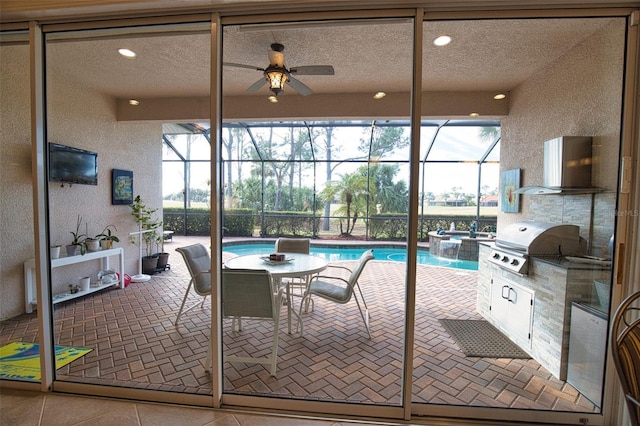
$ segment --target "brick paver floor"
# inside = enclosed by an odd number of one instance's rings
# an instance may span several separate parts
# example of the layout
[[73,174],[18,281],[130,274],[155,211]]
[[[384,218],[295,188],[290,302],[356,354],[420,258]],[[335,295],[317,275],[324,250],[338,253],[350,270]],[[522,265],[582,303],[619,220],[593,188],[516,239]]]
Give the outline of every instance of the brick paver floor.
[[[67,381],[202,394],[212,394],[211,375],[204,370],[210,324],[210,307],[196,307],[182,316],[177,327],[173,324],[190,277],[180,255],[174,252],[170,259],[171,269],[155,275],[147,283],[135,283],[124,289],[112,289],[54,306],[54,325],[56,344],[94,348],[89,354],[58,370],[58,378]],[[354,301],[341,305],[318,299],[312,312],[303,314],[304,334],[286,332],[286,306],[282,310],[277,377],[271,377],[265,365],[225,363],[223,384],[225,392],[318,400],[327,400],[392,405],[400,405],[403,340],[405,325],[405,267],[403,263],[374,260],[367,265],[360,282],[371,312],[372,340],[368,337]],[[481,319],[475,310],[476,272],[419,265],[417,281],[413,402],[424,403],[571,411],[593,411],[598,409],[567,383],[557,380],[534,360],[466,358],[439,323],[440,318]],[[231,321],[224,320],[222,334],[225,351],[254,356],[268,355],[273,329],[264,323],[244,321],[242,332],[231,332]],[[35,312],[4,321],[0,324],[0,345],[15,341],[37,342],[38,326]],[[174,236],[173,241],[164,246],[169,249],[193,243],[193,238]],[[189,303],[202,300],[193,293]]]

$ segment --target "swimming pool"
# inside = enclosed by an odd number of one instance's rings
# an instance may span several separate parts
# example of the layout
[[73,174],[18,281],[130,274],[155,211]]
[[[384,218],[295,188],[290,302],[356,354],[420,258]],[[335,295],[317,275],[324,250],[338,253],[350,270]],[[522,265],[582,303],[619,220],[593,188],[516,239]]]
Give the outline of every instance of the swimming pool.
[[[406,262],[407,257],[405,248],[383,247],[373,245],[371,246],[344,246],[340,247],[330,246],[313,246],[309,249],[311,254],[322,257],[330,261],[357,260],[366,249],[373,248],[376,260],[384,260],[391,261]],[[417,263],[424,265],[438,266],[469,270],[478,270],[478,262],[465,260],[450,259],[434,256],[428,250],[418,249]],[[251,243],[249,244],[227,244],[223,245],[223,251],[233,253],[237,255],[260,254],[268,254],[273,252],[274,248],[274,243]]]

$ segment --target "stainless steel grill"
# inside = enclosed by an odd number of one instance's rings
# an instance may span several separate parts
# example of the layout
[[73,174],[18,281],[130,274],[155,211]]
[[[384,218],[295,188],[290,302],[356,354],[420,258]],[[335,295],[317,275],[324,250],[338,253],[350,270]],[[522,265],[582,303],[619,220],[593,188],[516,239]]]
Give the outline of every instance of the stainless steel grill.
[[506,227],[495,239],[495,247],[492,251],[488,260],[509,271],[524,275],[528,274],[528,257],[533,256],[580,256],[586,252],[586,241],[579,234],[579,227],[575,225],[549,223],[529,221],[515,223]]

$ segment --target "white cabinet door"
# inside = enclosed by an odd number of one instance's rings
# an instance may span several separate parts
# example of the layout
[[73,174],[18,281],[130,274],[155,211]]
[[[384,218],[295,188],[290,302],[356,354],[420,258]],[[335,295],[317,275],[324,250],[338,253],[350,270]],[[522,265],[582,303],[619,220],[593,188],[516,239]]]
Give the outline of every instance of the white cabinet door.
[[531,347],[531,330],[533,314],[533,292],[516,284],[494,277],[492,281],[491,292],[491,315],[498,325],[508,336],[522,347]]
[[491,283],[491,305],[490,309],[491,315],[498,324],[502,327],[506,326],[508,315],[508,306],[507,300],[509,285],[496,278],[492,278]]
[[526,347],[531,347],[531,335],[533,304],[533,292],[515,284],[512,284],[509,291],[509,311],[508,328],[517,341],[521,346],[526,345]]

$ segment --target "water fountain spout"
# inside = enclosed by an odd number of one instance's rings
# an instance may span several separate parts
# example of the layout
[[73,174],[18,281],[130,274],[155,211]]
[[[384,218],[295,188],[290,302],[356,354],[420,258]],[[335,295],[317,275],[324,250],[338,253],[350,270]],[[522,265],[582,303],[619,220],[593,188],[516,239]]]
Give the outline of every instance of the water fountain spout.
[[476,238],[476,234],[477,226],[476,222],[474,221],[471,225],[469,233],[469,237],[472,238]]

